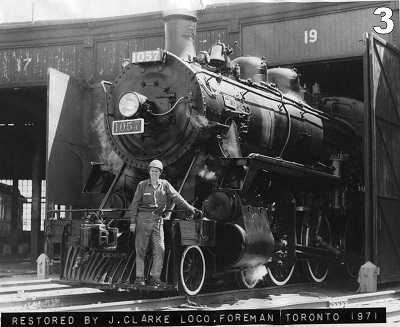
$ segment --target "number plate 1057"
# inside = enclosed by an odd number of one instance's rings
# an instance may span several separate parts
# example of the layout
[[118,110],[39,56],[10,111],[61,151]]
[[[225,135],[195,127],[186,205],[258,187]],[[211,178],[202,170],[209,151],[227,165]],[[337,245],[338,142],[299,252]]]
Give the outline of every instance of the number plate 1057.
[[123,120],[117,121],[113,121],[112,128],[112,134],[115,135],[133,134],[138,133],[143,133],[144,131],[144,119],[142,118],[137,118],[139,119]]
[[163,53],[162,50],[158,49],[159,50],[140,51],[136,52],[132,52],[132,63],[155,62],[160,61],[162,61],[162,57]]

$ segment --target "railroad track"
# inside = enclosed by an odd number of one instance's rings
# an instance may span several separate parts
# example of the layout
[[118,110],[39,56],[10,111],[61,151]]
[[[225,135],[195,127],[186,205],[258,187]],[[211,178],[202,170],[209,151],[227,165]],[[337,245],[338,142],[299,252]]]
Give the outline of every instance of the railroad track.
[[174,292],[128,292],[104,291],[88,287],[74,287],[60,283],[56,280],[40,280],[14,281],[0,283],[0,312],[94,312],[166,310],[213,310],[262,309],[271,310],[278,309],[323,309],[346,308],[379,307],[386,307],[387,317],[388,322],[400,321],[400,288],[380,291],[373,293],[358,294],[349,290],[344,296],[337,292],[331,292],[335,285],[307,284],[296,284],[279,287],[258,288],[247,290],[224,290],[211,293],[200,294],[195,298],[189,299]]

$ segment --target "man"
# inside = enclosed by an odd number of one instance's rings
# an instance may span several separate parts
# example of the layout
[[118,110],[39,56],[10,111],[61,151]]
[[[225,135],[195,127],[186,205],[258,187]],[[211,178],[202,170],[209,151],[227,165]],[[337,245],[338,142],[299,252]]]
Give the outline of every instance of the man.
[[164,244],[164,238],[163,223],[161,215],[167,204],[170,198],[176,204],[185,208],[194,214],[198,214],[199,210],[187,203],[168,181],[160,178],[163,168],[162,162],[158,160],[153,160],[149,165],[149,172],[150,178],[139,183],[132,201],[130,215],[131,222],[130,229],[134,234],[136,230],[135,240],[136,258],[136,274],[135,285],[141,286],[145,285],[144,269],[144,261],[149,240],[151,240],[153,248],[153,261],[150,273],[149,285],[156,286],[163,284],[160,279],[163,262],[165,245]]

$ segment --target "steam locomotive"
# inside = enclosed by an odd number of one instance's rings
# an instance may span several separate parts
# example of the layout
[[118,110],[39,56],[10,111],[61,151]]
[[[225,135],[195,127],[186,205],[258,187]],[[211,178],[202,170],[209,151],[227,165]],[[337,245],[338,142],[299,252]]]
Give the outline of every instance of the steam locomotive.
[[[110,146],[123,162],[121,169],[114,177],[99,208],[81,219],[67,221],[49,220],[50,230],[61,238],[61,280],[74,284],[88,284],[101,288],[177,290],[196,296],[205,282],[234,277],[240,288],[252,288],[261,282],[277,286],[287,284],[297,267],[307,281],[324,282],[333,262],[341,263],[350,276],[356,277],[364,258],[363,223],[363,103],[343,97],[321,97],[316,88],[312,94],[302,87],[296,70],[287,68],[269,68],[264,58],[241,57],[231,60],[232,48],[219,42],[196,55],[194,44],[197,18],[189,13],[164,16],[165,30],[165,49],[135,52],[124,65],[114,82],[102,82],[106,101],[104,120]],[[164,162],[164,177],[171,181],[186,199],[202,211],[202,217],[189,217],[178,208],[170,207],[164,214],[166,249],[162,277],[168,286],[135,286],[135,251],[127,215],[131,197],[121,176],[132,170],[138,182],[146,177],[148,163],[155,158]],[[152,263],[149,255],[146,265],[148,272]]]

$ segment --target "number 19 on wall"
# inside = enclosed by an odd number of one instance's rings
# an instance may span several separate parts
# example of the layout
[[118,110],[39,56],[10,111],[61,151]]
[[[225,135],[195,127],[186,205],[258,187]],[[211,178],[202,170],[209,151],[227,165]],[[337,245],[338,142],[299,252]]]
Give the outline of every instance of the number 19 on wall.
[[305,31],[304,32],[304,40],[305,44],[309,43],[313,43],[317,41],[318,34],[316,29],[311,29],[313,30]]

